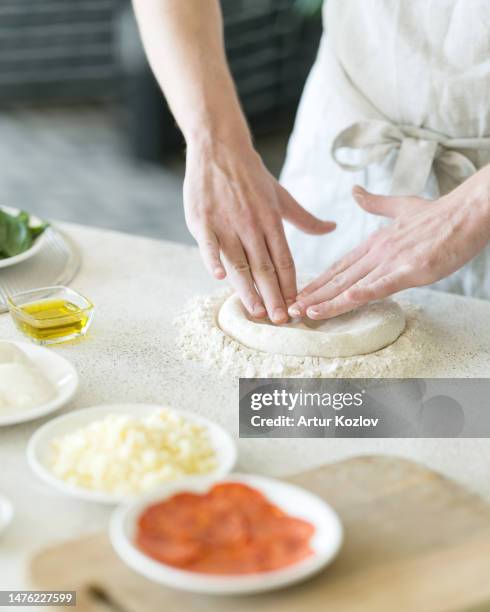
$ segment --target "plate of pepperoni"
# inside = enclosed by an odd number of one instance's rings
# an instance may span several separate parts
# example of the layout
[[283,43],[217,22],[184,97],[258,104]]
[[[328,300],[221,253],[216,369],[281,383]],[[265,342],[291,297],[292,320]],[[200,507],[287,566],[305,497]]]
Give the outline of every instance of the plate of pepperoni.
[[218,481],[195,480],[182,485],[171,486],[116,509],[111,519],[110,536],[115,551],[129,567],[152,581],[185,591],[219,594],[245,594],[262,592],[285,587],[303,580],[319,572],[333,560],[341,547],[343,536],[342,525],[336,513],[325,501],[306,490],[283,481],[254,475],[232,474]]

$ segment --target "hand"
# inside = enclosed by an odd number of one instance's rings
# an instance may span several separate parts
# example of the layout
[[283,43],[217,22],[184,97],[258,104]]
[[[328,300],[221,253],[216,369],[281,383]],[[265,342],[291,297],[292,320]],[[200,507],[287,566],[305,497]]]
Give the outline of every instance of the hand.
[[250,147],[231,147],[215,142],[188,146],[186,173],[184,184],[184,205],[187,224],[198,245],[207,270],[217,279],[223,279],[227,276],[250,314],[258,319],[267,316],[276,324],[288,321],[287,308],[294,300],[297,294],[295,266],[285,237],[282,220],[286,219],[305,232],[313,234],[324,234],[336,228],[334,223],[321,221],[303,209],[266,169],[257,153]]
[[403,289],[430,284],[448,276],[473,258],[490,241],[490,180],[488,168],[484,168],[448,195],[432,202],[416,197],[388,197],[372,195],[357,185],[353,190],[353,195],[359,205],[368,212],[396,219],[392,224],[376,232],[367,240],[336,263],[301,291],[296,302],[288,309],[292,317],[307,316],[313,319],[327,319],[349,311],[368,302],[384,298]]

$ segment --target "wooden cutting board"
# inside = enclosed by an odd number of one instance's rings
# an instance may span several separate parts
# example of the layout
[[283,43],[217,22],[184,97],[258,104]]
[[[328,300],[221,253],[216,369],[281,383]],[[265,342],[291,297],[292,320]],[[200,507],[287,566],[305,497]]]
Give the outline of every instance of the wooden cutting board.
[[415,463],[394,457],[374,456],[355,458],[322,467],[287,479],[326,499],[339,513],[345,527],[345,542],[337,560],[316,577],[302,584],[279,591],[255,596],[221,597],[189,594],[157,585],[141,577],[125,566],[114,553],[106,535],[100,534],[65,543],[40,552],[32,561],[30,571],[32,584],[35,588],[77,590],[77,612],[253,612],[398,612],[479,611],[490,610],[490,505],[457,484]]

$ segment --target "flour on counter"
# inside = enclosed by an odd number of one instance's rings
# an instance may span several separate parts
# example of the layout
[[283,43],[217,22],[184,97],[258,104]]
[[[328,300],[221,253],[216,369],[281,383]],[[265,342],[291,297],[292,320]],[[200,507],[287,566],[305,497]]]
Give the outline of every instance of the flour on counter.
[[246,347],[225,334],[218,325],[218,314],[221,306],[232,292],[228,290],[212,296],[197,296],[186,305],[183,312],[175,321],[178,331],[177,344],[185,358],[203,362],[209,366],[219,369],[222,375],[241,377],[408,377],[420,375],[424,364],[434,356],[434,349],[424,322],[420,316],[420,307],[402,303],[402,307],[406,317],[406,329],[393,344],[371,354],[340,358],[302,357],[265,353]]

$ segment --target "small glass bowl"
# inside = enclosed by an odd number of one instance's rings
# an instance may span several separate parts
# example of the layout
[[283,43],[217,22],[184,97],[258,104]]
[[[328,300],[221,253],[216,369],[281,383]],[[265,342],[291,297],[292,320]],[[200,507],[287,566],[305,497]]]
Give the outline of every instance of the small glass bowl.
[[30,339],[38,344],[45,345],[60,343],[85,335],[92,321],[95,309],[92,303],[86,298],[72,289],[62,286],[52,286],[26,291],[9,296],[7,300],[9,311],[18,329]]

